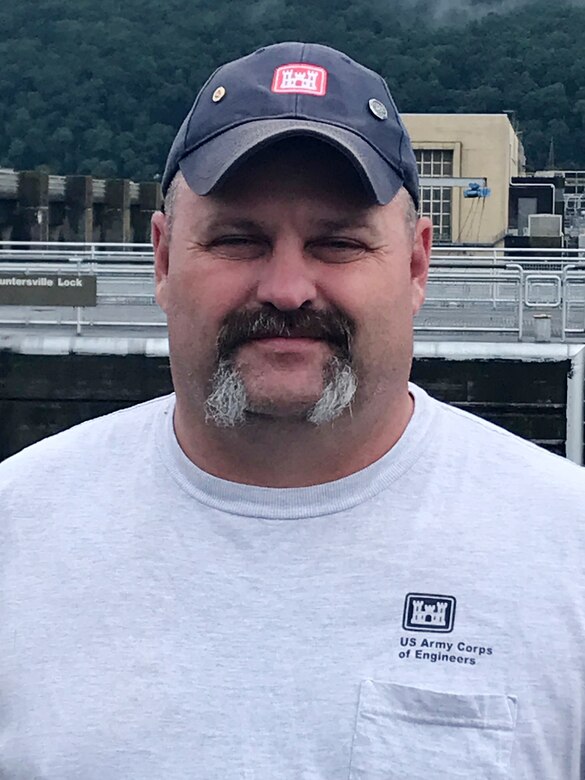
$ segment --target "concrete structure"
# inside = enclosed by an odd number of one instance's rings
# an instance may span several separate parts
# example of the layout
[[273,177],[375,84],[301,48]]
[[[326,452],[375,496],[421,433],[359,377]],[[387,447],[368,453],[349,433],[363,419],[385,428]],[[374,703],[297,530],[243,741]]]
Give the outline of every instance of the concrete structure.
[[438,177],[485,177],[491,193],[487,198],[465,199],[463,188],[441,187],[422,187],[422,213],[433,217],[436,239],[442,243],[485,245],[498,245],[502,243],[508,227],[508,195],[510,179],[524,173],[524,153],[520,139],[506,114],[404,114],[403,118],[413,143],[419,164],[420,175]]
[[539,247],[546,246],[550,248],[562,246],[562,230],[554,236],[555,241],[542,243],[543,236],[530,229],[531,218],[536,215],[545,216],[557,216],[560,220],[562,226],[564,209],[563,195],[564,179],[560,177],[548,177],[531,175],[520,177],[512,177],[509,193],[509,216],[508,233],[506,245],[513,247]]
[[[10,346],[0,341],[0,461],[32,443],[77,423],[172,391],[166,337],[127,339],[49,338],[23,337]],[[442,341],[416,342],[412,379],[438,398],[477,414],[578,463],[583,463],[584,418],[583,395],[585,352],[583,345],[537,344],[507,344]]]
[[95,179],[89,176],[56,176],[38,171],[19,172],[8,169],[0,169],[0,241],[48,241],[146,243],[150,241],[150,217],[162,202],[160,185],[157,181],[138,183],[122,179]]

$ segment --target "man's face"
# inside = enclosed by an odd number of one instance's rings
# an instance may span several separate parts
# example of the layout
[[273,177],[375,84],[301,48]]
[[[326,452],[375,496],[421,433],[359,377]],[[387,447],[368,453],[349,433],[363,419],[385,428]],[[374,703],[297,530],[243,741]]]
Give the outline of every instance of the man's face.
[[196,196],[181,180],[173,210],[172,234],[169,238],[164,217],[158,213],[152,223],[156,258],[157,300],[167,314],[172,372],[179,402],[199,415],[220,382],[244,399],[247,417],[305,419],[345,371],[345,407],[352,401],[356,409],[383,394],[398,393],[406,387],[412,355],[412,319],[423,300],[431,232],[425,220],[415,228],[407,222],[405,192],[386,206],[371,205],[352,166],[340,153],[317,141],[280,143],[248,160],[213,196]]

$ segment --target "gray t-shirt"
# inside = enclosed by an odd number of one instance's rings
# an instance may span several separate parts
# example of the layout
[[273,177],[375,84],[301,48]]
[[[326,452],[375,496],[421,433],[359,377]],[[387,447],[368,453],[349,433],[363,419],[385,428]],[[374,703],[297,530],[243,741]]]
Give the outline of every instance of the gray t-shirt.
[[304,489],[269,489],[226,482],[197,469],[180,450],[172,428],[173,395],[87,423],[36,445],[0,465],[0,777],[10,780],[378,780],[577,780],[585,776],[585,471],[466,413],[446,407],[413,386],[415,413],[400,441],[380,461],[342,480]]

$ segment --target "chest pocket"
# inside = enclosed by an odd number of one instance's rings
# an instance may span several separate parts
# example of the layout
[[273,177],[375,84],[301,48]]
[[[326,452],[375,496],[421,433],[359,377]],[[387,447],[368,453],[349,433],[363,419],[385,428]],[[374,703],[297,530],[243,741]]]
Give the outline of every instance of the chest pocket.
[[517,703],[515,697],[506,695],[451,694],[371,680],[362,681],[352,752],[349,780],[506,780],[509,776],[510,757],[516,722]]

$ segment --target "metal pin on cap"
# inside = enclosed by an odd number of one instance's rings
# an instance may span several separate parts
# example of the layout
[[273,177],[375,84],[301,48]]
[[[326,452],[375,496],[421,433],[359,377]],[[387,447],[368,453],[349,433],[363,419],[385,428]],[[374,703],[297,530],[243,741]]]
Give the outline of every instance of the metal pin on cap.
[[386,106],[380,101],[375,98],[371,98],[368,103],[369,108],[371,112],[377,119],[384,120],[388,119],[388,112]]
[[219,86],[213,93],[212,98],[212,102],[216,103],[222,100],[226,93],[226,89],[222,86]]

